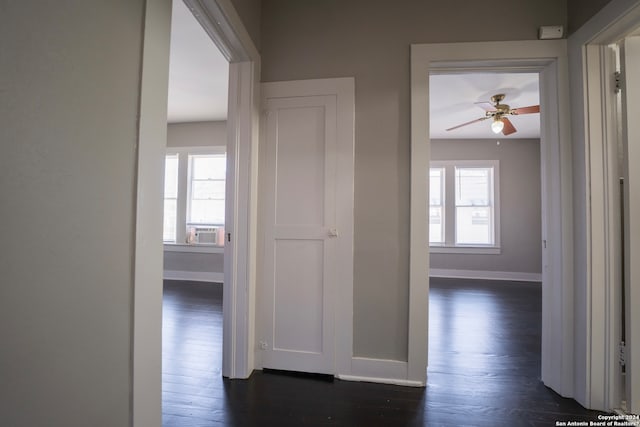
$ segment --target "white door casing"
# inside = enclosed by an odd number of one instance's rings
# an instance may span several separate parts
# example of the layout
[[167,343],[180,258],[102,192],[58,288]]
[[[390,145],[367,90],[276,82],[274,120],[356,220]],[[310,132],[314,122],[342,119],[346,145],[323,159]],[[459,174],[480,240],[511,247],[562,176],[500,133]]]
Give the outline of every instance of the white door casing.
[[258,301],[260,308],[258,346],[263,367],[267,368],[330,374],[348,373],[352,351],[353,223],[353,110],[353,79],[328,79],[306,81],[266,83],[262,86],[263,111],[261,161],[261,190],[262,268],[260,274]]
[[622,43],[621,57],[622,87],[622,115],[625,156],[624,178],[625,182],[624,201],[625,269],[624,273],[625,281],[626,345],[626,408],[630,413],[640,414],[640,311],[637,306],[640,301],[640,124],[637,119],[640,115],[640,36],[626,38]]
[[[618,145],[616,128],[615,94],[612,89],[615,60],[609,52],[608,45],[617,44],[640,26],[640,0],[613,0],[568,38],[569,45],[572,97],[572,127],[575,137],[573,142],[577,161],[574,165],[576,173],[578,208],[585,207],[577,212],[577,243],[585,246],[577,252],[576,303],[576,330],[575,334],[576,352],[576,400],[585,407],[602,410],[611,410],[620,406],[618,375],[620,313],[619,274],[620,250],[619,246],[618,217],[619,171],[617,167]],[[636,393],[627,390],[627,400],[639,399],[636,384]],[[627,385],[633,384],[632,374],[627,372]],[[637,126],[637,114],[629,120]],[[637,321],[628,318],[628,322],[637,325]],[[582,210],[584,219],[579,219]],[[628,402],[627,408],[634,406]]]
[[593,320],[589,326],[589,361],[592,367],[589,378],[592,389],[584,396],[593,407],[603,409],[620,408],[622,376],[617,352],[621,336],[619,313],[621,309],[621,256],[620,186],[619,179],[622,172],[619,168],[619,136],[618,127],[619,113],[618,109],[619,99],[615,92],[615,81],[611,77],[600,81],[600,76],[613,76],[616,70],[616,51],[610,46],[593,46],[585,48],[587,67],[598,69],[598,78],[587,78],[587,91],[591,92],[588,104],[597,105],[602,114],[599,120],[589,120],[588,133],[599,137],[590,139],[585,163],[590,177],[589,192],[598,199],[591,201],[586,217],[591,226],[587,254],[589,262],[589,279],[594,286],[590,288],[590,307]]
[[546,384],[564,396],[571,396],[573,392],[573,317],[573,270],[571,176],[571,154],[569,125],[566,44],[565,40],[539,41],[456,43],[413,45],[411,54],[412,116],[411,167],[410,274],[409,342],[408,380],[426,382],[428,311],[428,263],[427,206],[429,151],[429,129],[428,112],[430,72],[457,72],[526,70],[540,73],[541,103],[541,159],[542,175],[550,178],[542,183],[543,213],[543,239],[547,242],[543,258],[547,263],[543,277],[542,378]]
[[158,184],[164,180],[163,160],[166,149],[166,130],[171,10],[171,2],[165,0],[149,3],[145,10],[144,40],[142,58],[137,165],[135,228],[133,314],[131,407],[131,425],[135,427],[161,425],[162,419],[161,409],[162,323],[162,206],[162,188]]
[[225,229],[227,236],[224,251],[223,339],[223,352],[222,375],[229,378],[249,378],[255,366],[254,355],[254,310],[256,273],[257,208],[258,188],[257,184],[258,148],[260,56],[233,5],[230,0],[183,0],[225,58],[229,61],[229,96],[227,130],[227,169],[225,203]]

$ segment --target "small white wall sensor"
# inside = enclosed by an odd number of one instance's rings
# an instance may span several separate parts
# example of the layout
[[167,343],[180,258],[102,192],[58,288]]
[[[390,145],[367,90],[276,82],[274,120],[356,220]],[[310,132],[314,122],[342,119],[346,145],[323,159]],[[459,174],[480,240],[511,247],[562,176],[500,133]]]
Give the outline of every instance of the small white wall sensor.
[[543,26],[539,27],[539,33],[538,35],[539,39],[558,39],[562,38],[563,34],[563,26],[559,25],[555,26]]

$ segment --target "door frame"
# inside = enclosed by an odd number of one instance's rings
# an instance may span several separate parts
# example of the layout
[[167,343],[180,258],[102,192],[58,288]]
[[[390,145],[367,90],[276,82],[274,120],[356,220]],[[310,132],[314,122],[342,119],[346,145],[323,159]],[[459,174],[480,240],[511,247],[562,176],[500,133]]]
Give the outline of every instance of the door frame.
[[[616,214],[619,210],[617,152],[618,137],[615,122],[616,109],[612,88],[613,58],[607,46],[624,38],[633,30],[640,26],[640,0],[612,0],[568,39],[570,61],[574,139],[574,150],[581,162],[576,162],[576,181],[584,186],[578,194],[584,213],[578,225],[584,235],[584,249],[576,259],[584,270],[577,278],[577,300],[582,303],[578,315],[585,319],[583,326],[577,330],[577,337],[585,337],[576,343],[578,389],[575,399],[586,407],[603,410],[617,409],[620,400],[617,370],[617,351],[620,322],[618,318],[621,297],[616,285],[621,274],[616,265],[620,255],[619,221]],[[640,406],[640,390],[637,390],[640,379],[640,372],[627,371],[628,382],[636,385],[627,398],[636,409]],[[637,311],[626,314],[635,318],[629,321],[639,324],[640,317]]]
[[[229,98],[227,128],[227,153],[226,232],[231,234],[231,244],[226,245],[224,253],[223,340],[223,375],[230,378],[247,378],[254,369],[254,307],[256,259],[257,190],[260,56],[230,0],[183,0],[230,63],[229,76]],[[146,0],[145,7],[140,99],[140,114],[137,159],[137,187],[135,222],[136,230],[133,267],[133,295],[131,420],[133,426],[161,425],[162,271],[162,187],[166,141],[166,122],[171,10],[171,0],[154,1]]]
[[545,384],[564,396],[573,396],[573,275],[572,192],[570,128],[560,124],[569,123],[568,65],[565,40],[539,41],[453,43],[412,45],[411,56],[412,119],[411,130],[411,168],[410,277],[408,379],[426,383],[428,336],[429,251],[427,223],[429,153],[430,149],[429,128],[429,73],[440,71],[531,71],[540,73],[541,123],[542,213],[542,232],[548,248],[542,252],[547,265],[543,272],[542,378]]

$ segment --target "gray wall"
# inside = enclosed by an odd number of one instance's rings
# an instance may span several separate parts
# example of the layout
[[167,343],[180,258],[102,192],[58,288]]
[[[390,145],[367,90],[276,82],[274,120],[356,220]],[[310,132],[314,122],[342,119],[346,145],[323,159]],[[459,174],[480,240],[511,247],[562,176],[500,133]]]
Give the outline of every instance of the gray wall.
[[242,22],[253,42],[259,52],[261,45],[261,8],[262,0],[231,0],[232,3]]
[[[195,147],[218,146],[226,146],[227,141],[226,126],[226,121],[210,121],[206,122],[173,123],[167,125],[167,147]],[[223,263],[224,255],[219,253],[197,253],[166,251],[165,249],[164,254],[164,270],[195,272],[206,272],[223,273]]]
[[226,121],[207,121],[203,122],[173,123],[167,125],[167,147],[195,147],[218,146],[226,146],[227,142]]
[[223,254],[213,253],[200,253],[176,252],[164,251],[164,270],[171,270],[197,272],[210,272],[223,273]]
[[430,258],[430,268],[462,270],[501,271],[511,272],[541,273],[541,214],[540,171],[540,145],[538,139],[509,139],[501,140],[499,145],[493,140],[432,140],[431,152],[432,160],[499,160],[500,192],[501,255],[455,254],[443,254],[431,253]]
[[4,243],[0,260],[0,412],[3,426],[130,426],[132,314],[135,181],[144,0],[81,1],[66,0],[54,2],[0,2],[0,186],[0,224]]
[[612,0],[567,0],[568,16],[568,34],[571,34],[577,30],[607,4]]
[[445,2],[405,1],[401,5],[384,0],[269,0],[262,3],[262,80],[269,81],[351,76],[356,77],[355,215],[354,352],[357,356],[403,360],[407,358],[407,330],[409,263],[410,53],[410,43],[536,39],[538,26],[551,23],[566,25],[566,0],[529,0],[501,3],[499,25],[495,17],[495,9],[485,3],[456,0]]

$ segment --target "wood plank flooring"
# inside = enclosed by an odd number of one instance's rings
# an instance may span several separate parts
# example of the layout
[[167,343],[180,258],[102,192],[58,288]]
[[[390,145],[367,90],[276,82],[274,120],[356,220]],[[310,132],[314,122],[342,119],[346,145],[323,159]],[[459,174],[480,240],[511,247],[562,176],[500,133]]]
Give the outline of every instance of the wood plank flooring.
[[222,307],[222,289],[220,285],[190,282],[165,281],[163,315],[163,427],[246,426],[493,426],[554,426],[556,421],[594,421],[599,413],[586,410],[573,400],[562,398],[540,383],[541,292],[538,284],[432,279],[430,298],[430,337],[428,384],[426,389],[341,381],[328,382],[312,378],[256,372],[247,380],[226,380],[221,377]]

